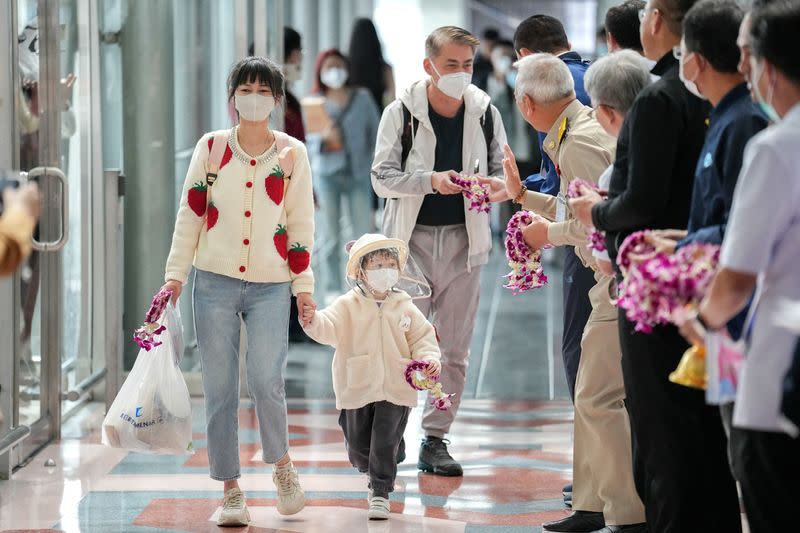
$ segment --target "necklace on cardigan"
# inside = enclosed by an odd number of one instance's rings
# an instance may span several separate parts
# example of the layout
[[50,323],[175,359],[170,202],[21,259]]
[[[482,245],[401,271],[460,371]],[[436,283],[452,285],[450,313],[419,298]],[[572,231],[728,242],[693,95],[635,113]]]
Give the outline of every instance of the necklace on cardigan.
[[257,157],[253,157],[245,152],[239,145],[237,135],[238,125],[230,130],[228,143],[235,157],[243,163],[248,165],[253,160],[255,160],[257,164],[264,164],[277,155],[277,143],[275,138],[270,148]]

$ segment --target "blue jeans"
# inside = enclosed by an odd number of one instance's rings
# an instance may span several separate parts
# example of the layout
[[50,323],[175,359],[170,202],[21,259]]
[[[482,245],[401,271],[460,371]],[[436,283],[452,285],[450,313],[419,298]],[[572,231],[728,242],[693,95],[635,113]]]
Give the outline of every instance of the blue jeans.
[[288,451],[288,434],[284,379],[288,348],[288,326],[290,302],[290,283],[253,283],[196,269],[193,290],[193,307],[196,333],[201,360],[207,424],[208,452],[211,478],[220,481],[240,478],[238,434],[240,317],[244,320],[247,332],[246,374],[249,391],[254,402],[258,421],[264,462],[271,464],[281,459]]

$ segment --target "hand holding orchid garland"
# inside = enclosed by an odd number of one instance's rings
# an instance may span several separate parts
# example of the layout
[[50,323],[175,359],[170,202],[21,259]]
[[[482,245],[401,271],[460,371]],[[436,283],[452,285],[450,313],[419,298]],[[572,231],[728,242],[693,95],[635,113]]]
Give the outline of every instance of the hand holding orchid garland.
[[435,364],[430,361],[416,360],[411,360],[407,366],[405,372],[405,378],[409,385],[416,390],[429,390],[432,397],[431,403],[437,410],[446,410],[450,408],[452,404],[451,399],[455,394],[447,394],[443,392],[441,383],[439,383],[439,376],[440,366]]
[[531,250],[524,241],[522,230],[533,222],[534,215],[528,211],[523,210],[514,214],[508,224],[505,237],[506,256],[512,271],[504,277],[510,281],[503,287],[513,290],[515,294],[541,287],[547,283],[547,278],[541,265],[541,250]]
[[[599,191],[598,187],[594,184],[580,178],[576,178],[569,183],[568,190],[568,197],[573,199],[583,196],[586,191]],[[604,234],[595,228],[591,228],[591,229],[588,239],[589,248],[598,252],[602,252],[606,250],[605,238]]]
[[139,328],[135,330],[133,339],[139,347],[149,351],[153,348],[163,344],[156,340],[156,336],[161,334],[166,330],[165,326],[158,323],[158,319],[162,316],[171,297],[172,297],[173,291],[169,289],[162,288],[154,297],[148,310],[145,317],[144,324]]
[[620,308],[624,309],[629,320],[635,322],[636,331],[649,333],[656,324],[679,323],[687,305],[700,301],[710,285],[719,260],[719,246],[701,243],[693,243],[681,248],[673,255],[655,249],[648,239],[647,232],[641,231],[628,236],[620,248],[617,262],[625,278],[620,287],[620,296],[617,303]]
[[487,213],[491,211],[490,202],[490,194],[487,186],[481,183],[477,176],[466,176],[460,175],[458,176],[451,176],[450,180],[461,189],[464,196],[471,201],[469,209],[479,213],[483,212]]

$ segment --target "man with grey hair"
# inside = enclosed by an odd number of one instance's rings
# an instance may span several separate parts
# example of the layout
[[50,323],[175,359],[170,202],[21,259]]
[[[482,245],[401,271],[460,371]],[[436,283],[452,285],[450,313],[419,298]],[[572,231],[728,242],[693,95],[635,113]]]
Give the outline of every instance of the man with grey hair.
[[546,245],[571,246],[584,265],[594,270],[595,285],[588,291],[592,309],[583,332],[575,390],[573,473],[573,514],[564,519],[543,524],[544,531],[571,532],[645,532],[643,505],[634,486],[629,422],[624,403],[625,398],[620,361],[621,355],[615,308],[610,299],[614,276],[600,272],[589,248],[587,228],[569,214],[565,197],[571,182],[579,177],[594,184],[613,160],[616,142],[593,117],[592,109],[576,100],[571,73],[562,61],[550,54],[534,54],[519,61],[516,89],[517,106],[524,117],[536,130],[548,132],[542,146],[556,166],[561,181],[558,198],[523,188],[512,151],[507,146],[504,164],[505,181],[488,179],[483,181],[491,186],[493,201],[509,198],[539,215],[522,233],[529,247],[539,249]]
[[[637,96],[652,80],[649,63],[641,54],[631,50],[620,50],[595,61],[587,71],[585,79],[586,87],[594,109],[596,118],[606,132],[617,139],[627,113]],[[592,250],[600,271],[608,275],[614,275],[613,265],[610,260],[607,250],[600,251]],[[598,182],[600,190],[608,190],[613,169],[613,163],[603,173]]]
[[435,29],[427,38],[423,68],[430,78],[418,81],[384,111],[379,127],[372,171],[372,185],[379,197],[387,198],[382,230],[385,235],[405,240],[432,289],[432,297],[415,301],[421,311],[430,317],[439,334],[442,357],[441,381],[444,391],[455,393],[451,409],[439,412],[428,401],[421,424],[425,434],[417,466],[424,471],[446,476],[462,476],[462,466],[449,455],[445,438],[456,415],[465,385],[470,345],[479,301],[481,267],[488,262],[491,240],[488,214],[469,210],[470,203],[452,181],[459,172],[493,174],[501,172],[502,148],[507,142],[501,117],[487,94],[471,84],[475,51],[479,41],[466,30],[452,25]]

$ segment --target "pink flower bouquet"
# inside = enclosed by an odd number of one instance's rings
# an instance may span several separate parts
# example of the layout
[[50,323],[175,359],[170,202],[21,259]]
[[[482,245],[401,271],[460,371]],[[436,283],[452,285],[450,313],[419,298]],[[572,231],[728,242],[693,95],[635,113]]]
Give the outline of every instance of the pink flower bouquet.
[[547,283],[547,278],[541,265],[541,250],[530,250],[523,238],[522,229],[533,221],[533,213],[523,210],[513,215],[507,226],[505,242],[506,256],[512,271],[504,277],[510,281],[503,287],[510,289],[516,294],[532,289],[539,288]]
[[654,325],[678,322],[688,304],[699,302],[707,291],[717,267],[719,256],[719,246],[701,243],[693,243],[681,248],[671,255],[655,251],[653,247],[645,241],[646,232],[637,232],[626,238],[619,250],[618,263],[625,277],[617,303],[619,307],[625,310],[627,318],[635,323],[636,331],[649,333]]
[[153,348],[162,344],[157,340],[157,336],[161,334],[166,330],[165,326],[158,323],[158,319],[162,316],[172,295],[172,291],[167,289],[162,289],[154,296],[150,307],[146,314],[144,324],[139,328],[135,330],[133,339],[139,347],[149,351]]
[[490,212],[489,192],[487,187],[481,184],[475,176],[459,176],[457,177],[451,177],[451,181],[456,185],[460,187],[464,196],[471,201],[470,210],[478,212]]
[[438,380],[438,376],[435,378],[431,377],[426,373],[429,366],[428,361],[416,360],[412,360],[407,366],[405,372],[405,378],[408,384],[416,390],[429,390],[432,397],[430,403],[438,410],[448,410],[452,405],[451,399],[455,394],[447,394],[443,392],[441,383]]

